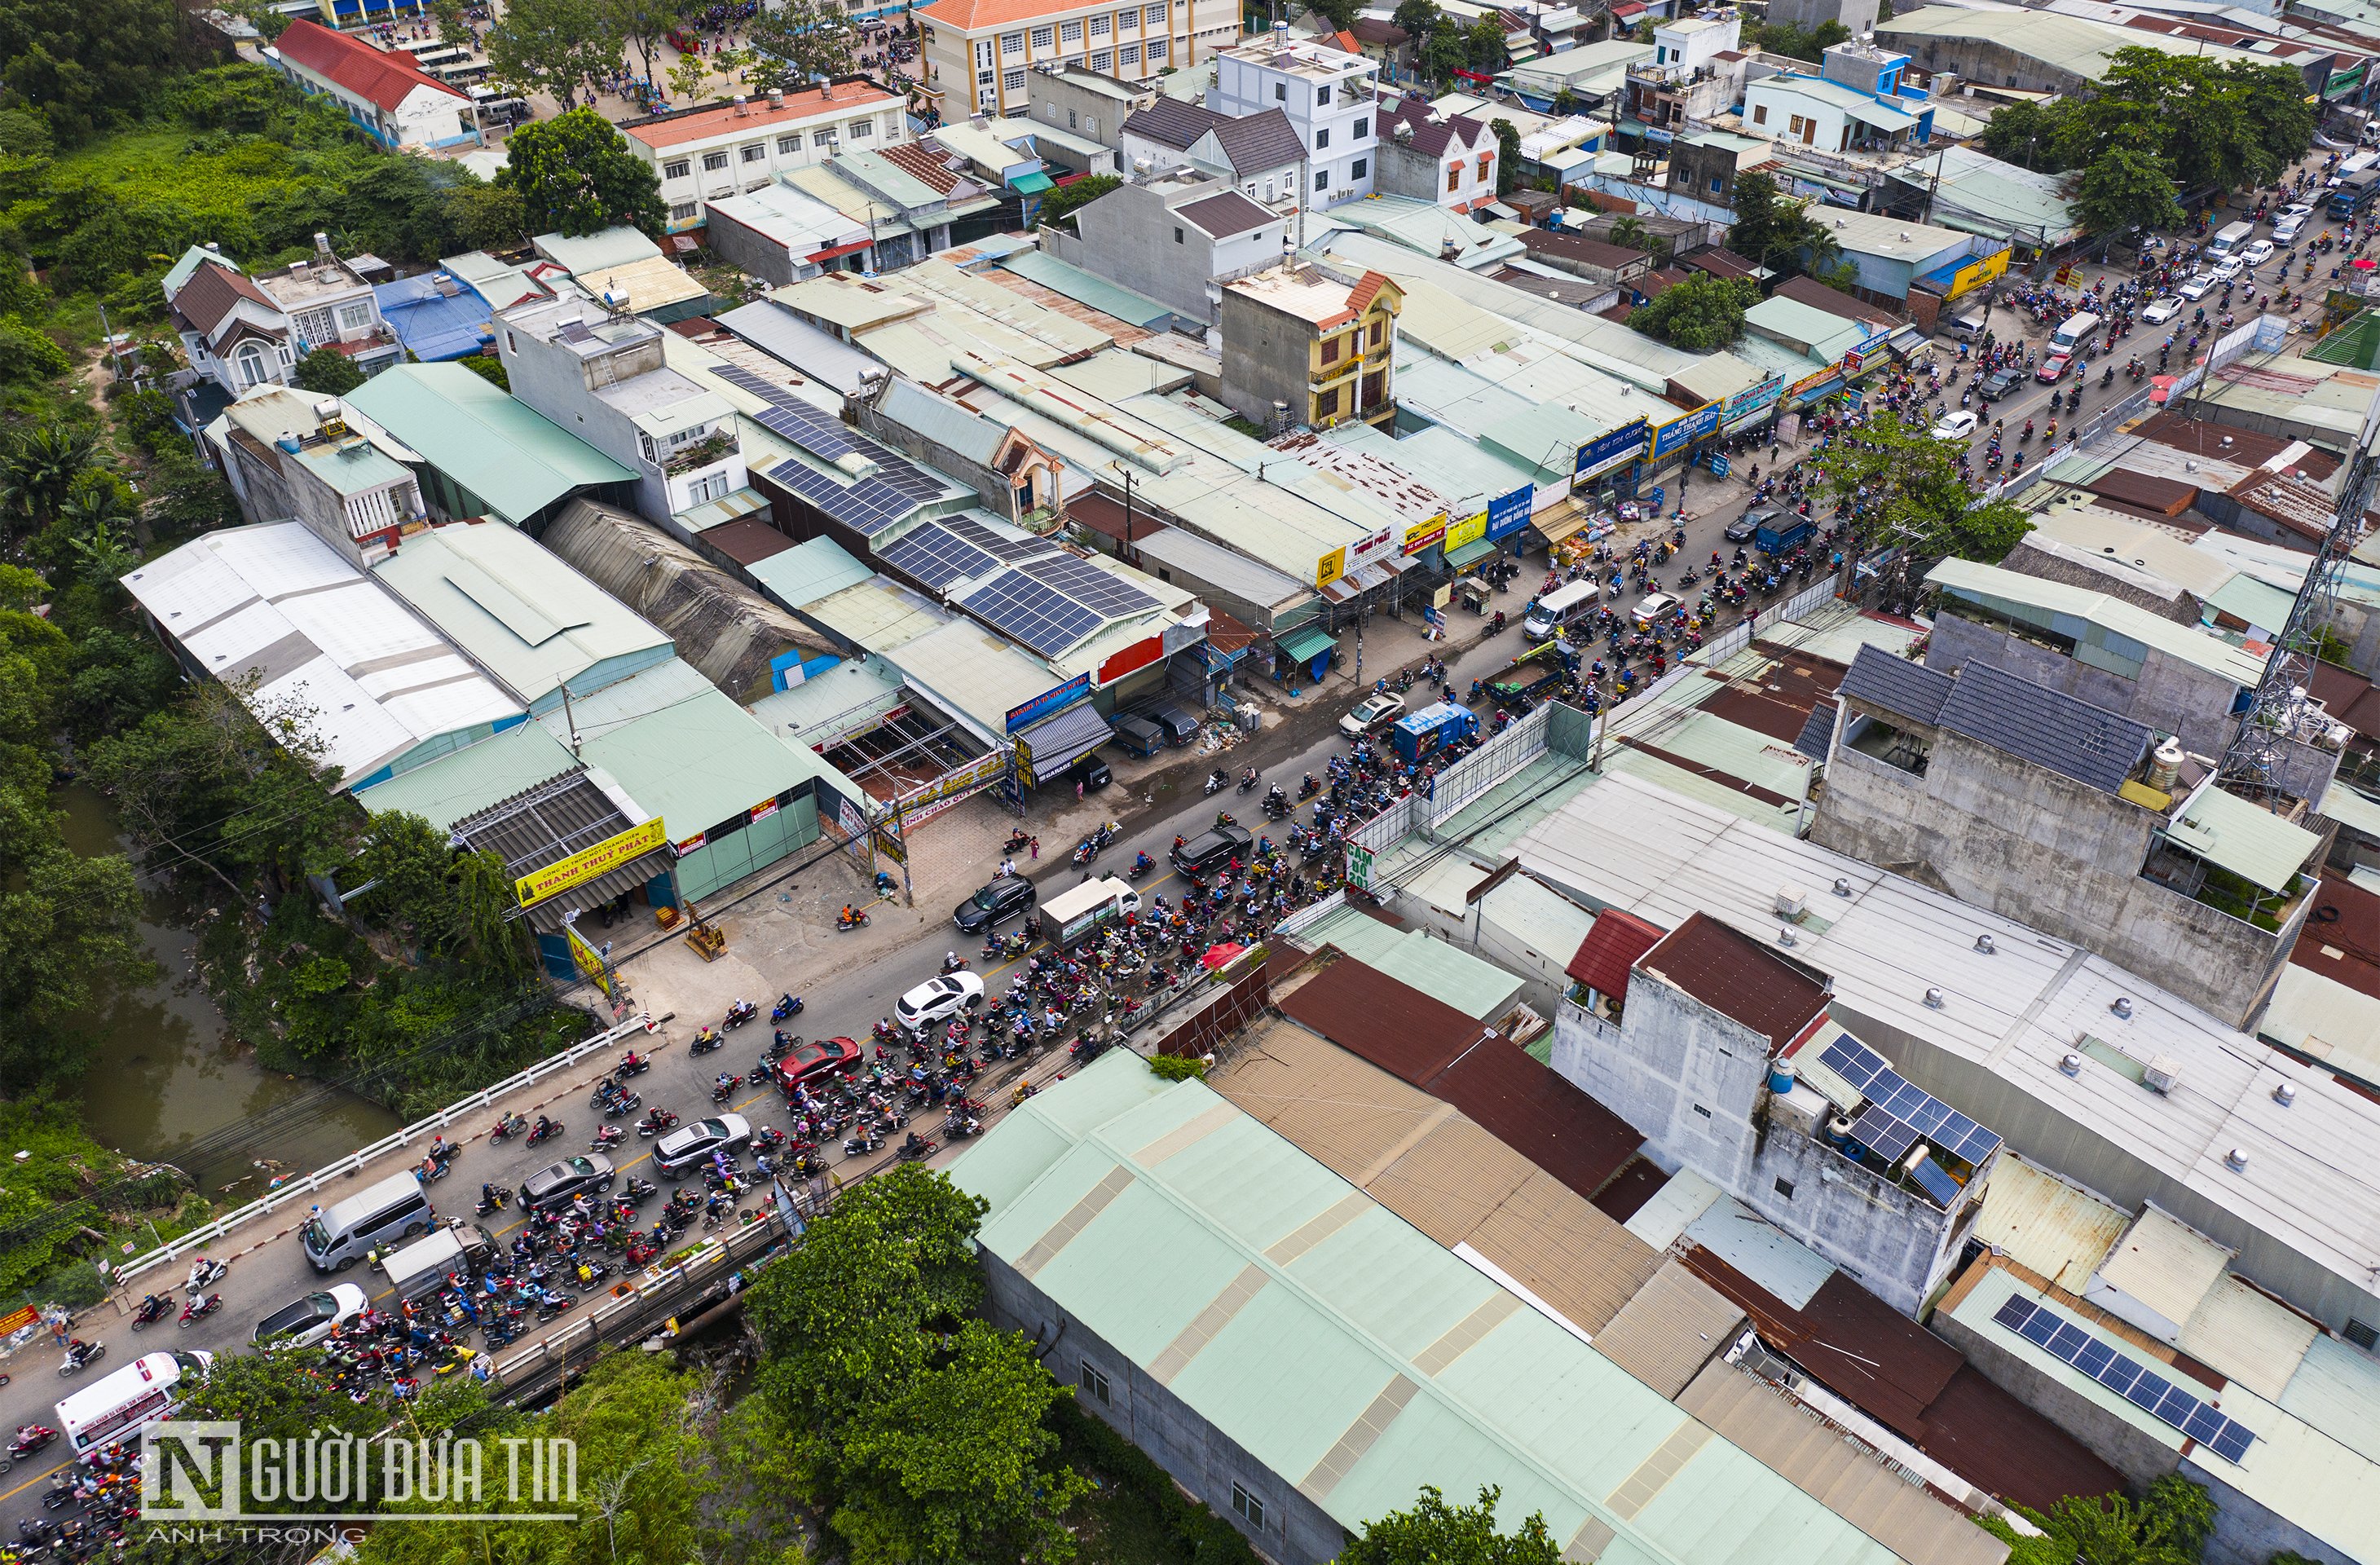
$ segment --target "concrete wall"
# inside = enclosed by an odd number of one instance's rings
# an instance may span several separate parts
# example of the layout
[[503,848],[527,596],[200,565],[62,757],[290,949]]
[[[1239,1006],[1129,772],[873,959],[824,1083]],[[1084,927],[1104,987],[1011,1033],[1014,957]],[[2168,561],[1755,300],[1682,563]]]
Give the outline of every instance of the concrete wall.
[[[1218,241],[1172,210],[1164,194],[1142,186],[1125,185],[1081,208],[1075,215],[1079,237],[1056,228],[1043,229],[1041,237],[1058,258],[1165,304],[1188,319],[1212,323],[1218,320],[1219,282],[1252,273],[1280,259],[1282,229],[1271,224]],[[1219,182],[1188,199],[1224,192],[1232,187]]]
[[[1852,1162],[1828,1144],[1764,1115],[1747,1185],[1730,1193],[1780,1230],[1842,1268],[1855,1281],[1912,1319],[1960,1254],[1963,1233],[1979,1209],[1983,1179],[1972,1183],[1952,1212],[1945,1212],[1922,1196]],[[1764,1092],[1764,1110],[1778,1099]]]
[[1140,91],[1132,102],[1122,102],[1111,94],[1053,73],[1036,70],[1028,74],[1026,86],[1030,100],[1029,116],[1033,122],[1063,128],[1111,149],[1119,147],[1122,124],[1135,109],[1155,100],[1155,91]]
[[748,273],[776,287],[785,285],[817,273],[805,260],[797,261],[784,245],[764,234],[748,227],[715,207],[707,212],[707,244],[718,256]]
[[2016,88],[2034,91],[2075,92],[2090,84],[2082,76],[1989,41],[1935,38],[1923,33],[1897,31],[1889,20],[1874,25],[1878,44],[1912,55],[1912,63],[1932,73],[1948,69],[1978,85]]
[[854,399],[859,430],[975,490],[985,507],[1014,522],[1020,514],[1017,493],[1006,475],[963,456],[951,448],[927,438],[920,431],[886,418],[871,402]]
[[[2098,953],[2234,1025],[2244,1025],[2267,993],[2289,942],[2142,877],[2156,818],[2143,808],[1948,731],[1933,731],[1928,771],[1922,778],[1850,748],[1843,741],[1850,722],[1839,725],[1810,838]],[[2311,899],[2301,899],[2296,916],[2301,922]]]
[[1223,401],[1238,414],[1263,428],[1270,429],[1274,401],[1286,403],[1292,423],[1304,424],[1312,403],[1306,382],[1314,338],[1301,324],[1228,288],[1222,292],[1220,310]]
[[2180,1468],[2180,1452],[2116,1414],[2044,1374],[1983,1332],[1972,1328],[1943,1312],[1937,1312],[1928,1325],[1988,1378],[2073,1437],[2140,1488]]
[[[1934,635],[1925,658],[1926,666],[1953,675],[1972,658],[2180,737],[2185,747],[2197,755],[2221,756],[2238,723],[2229,708],[2237,688],[2228,680],[2151,647],[2137,679],[2095,667],[1993,625],[1964,617],[1953,609],[1937,615]],[[2103,581],[2084,584],[2095,590],[2107,590]],[[2039,551],[2020,551],[2028,559],[2039,557]]]
[[2218,1508],[2214,1533],[2202,1556],[2204,1565],[2267,1565],[2278,1553],[2291,1553],[2310,1560],[2344,1562],[2349,1557],[2233,1487],[2219,1474],[2184,1458],[2180,1469],[2183,1476],[2205,1486]]
[[[1343,1528],[1294,1487],[1298,1478],[1272,1473],[1218,1428],[1050,1299],[988,1248],[981,1252],[987,1284],[986,1313],[997,1326],[1021,1331],[1043,1346],[1045,1362],[1056,1379],[1076,1386],[1076,1405],[1116,1428],[1171,1474],[1183,1488],[1240,1531],[1265,1558],[1287,1565],[1318,1565],[1340,1555],[1348,1538]],[[1233,1483],[1264,1502],[1262,1530],[1253,1528],[1231,1508]],[[1085,1365],[1105,1378],[1109,1393],[1104,1403],[1086,1383]]]
[[1839,21],[1855,37],[1876,29],[1879,9],[1877,0],[1772,0],[1767,14],[1768,21],[1787,23],[1811,31],[1827,22]]

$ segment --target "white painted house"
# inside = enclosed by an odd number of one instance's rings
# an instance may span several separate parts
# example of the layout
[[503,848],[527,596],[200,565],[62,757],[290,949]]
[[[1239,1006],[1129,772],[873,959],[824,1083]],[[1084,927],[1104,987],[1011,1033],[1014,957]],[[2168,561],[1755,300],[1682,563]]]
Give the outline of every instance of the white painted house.
[[656,171],[672,231],[698,228],[707,221],[707,202],[764,189],[783,172],[824,163],[838,152],[857,152],[900,144],[908,140],[905,108],[899,97],[856,77],[835,79],[812,89],[719,104],[620,126],[632,151]]
[[1287,117],[1305,151],[1309,171],[1305,187],[1310,205],[1328,206],[1374,191],[1378,152],[1375,120],[1379,64],[1373,59],[1277,30],[1271,38],[1218,53],[1216,84],[1207,91],[1207,107],[1234,119],[1278,109]]
[[296,19],[263,52],[264,57],[306,93],[331,97],[355,124],[388,148],[442,148],[480,140],[475,113],[468,95],[425,74],[406,53],[381,50],[364,40],[304,19]]

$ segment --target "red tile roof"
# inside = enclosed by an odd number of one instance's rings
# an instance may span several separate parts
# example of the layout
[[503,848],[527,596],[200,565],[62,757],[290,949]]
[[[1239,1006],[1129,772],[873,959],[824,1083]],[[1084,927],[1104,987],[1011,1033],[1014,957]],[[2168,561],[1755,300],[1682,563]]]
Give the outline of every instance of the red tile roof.
[[283,313],[278,306],[245,273],[225,262],[209,261],[199,265],[176,294],[172,307],[201,333],[212,334],[242,298],[261,306],[276,316]]
[[941,194],[947,196],[954,189],[963,175],[950,167],[951,155],[918,142],[905,141],[879,148],[879,154],[903,171],[917,178]]
[[783,93],[778,103],[764,96],[739,106],[731,103],[689,111],[666,118],[621,126],[622,134],[657,150],[723,135],[765,129],[774,126],[839,114],[848,109],[896,102],[893,94],[861,79],[843,79],[830,88],[817,88]]
[[292,20],[273,44],[284,58],[390,112],[395,110],[414,91],[425,88],[468,103],[467,95],[426,74],[405,53],[382,51],[362,40],[304,19]]
[[1624,999],[1630,970],[1635,961],[1661,940],[1664,931],[1639,916],[1611,908],[1597,915],[1591,928],[1565,970],[1572,978],[1607,995]]
[[1772,1049],[1786,1045],[1826,1010],[1827,988],[1803,968],[1728,925],[1697,912],[1639,958],[1638,969],[1669,984],[1768,1040]]

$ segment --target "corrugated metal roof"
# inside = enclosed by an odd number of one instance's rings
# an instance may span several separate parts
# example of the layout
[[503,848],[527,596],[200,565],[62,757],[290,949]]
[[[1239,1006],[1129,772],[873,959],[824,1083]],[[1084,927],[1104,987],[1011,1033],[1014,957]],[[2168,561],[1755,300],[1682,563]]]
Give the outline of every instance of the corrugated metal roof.
[[1697,913],[1684,919],[1637,962],[1637,970],[1668,984],[1743,1025],[1773,1049],[1784,1046],[1827,1009],[1827,987],[1764,945],[1719,921]]
[[2287,1308],[2235,1274],[2226,1273],[2208,1290],[2184,1328],[2177,1344],[2183,1353],[2263,1396],[2272,1398],[2282,1396],[2321,1328],[2299,1314]]
[[[1181,1146],[1175,1134],[1225,1102],[1201,1083],[1159,1084],[1138,1061],[1118,1052],[1011,1113],[953,1166],[957,1182],[994,1203],[980,1239],[1090,1329],[1152,1371],[1164,1359],[1169,1389],[1270,1472],[1300,1488],[1348,1529],[1405,1506],[1425,1481],[1462,1493],[1496,1484],[1514,1514],[1542,1513],[1555,1539],[1612,1537],[1604,1559],[1667,1559],[1696,1565],[1870,1565],[1897,1558],[1724,1440],[1715,1438],[1534,1308],[1512,1309],[1511,1295],[1239,1111]],[[1229,1291],[1242,1301],[1217,1327],[1191,1334],[1186,1360],[1168,1353]],[[1353,1219],[1302,1246],[1295,1235],[1353,1195]],[[1396,1395],[1359,1438],[1349,1436],[1392,1387]],[[1461,1351],[1433,1353],[1451,1333]]]
[[1792,1310],[1803,1310],[1838,1271],[1834,1265],[1732,1198],[1722,1196],[1687,1226],[1682,1238],[1718,1258]]
[[904,641],[891,652],[891,660],[912,684],[934,698],[945,709],[972,719],[989,736],[1004,736],[1006,713],[1063,682],[1058,673],[1009,641],[971,620],[953,620]]
[[1596,1349],[1665,1397],[1675,1400],[1708,1361],[1728,1349],[1744,1319],[1743,1311],[1671,1257],[1596,1338]]
[[1632,914],[1609,909],[1596,916],[1594,926],[1568,964],[1567,971],[1572,978],[1614,998],[1624,998],[1630,969],[1637,959],[1659,941],[1665,931]]
[[522,723],[494,737],[471,745],[358,793],[355,797],[372,814],[404,811],[419,816],[442,831],[491,804],[516,794],[578,765],[565,744],[537,723]]
[[1195,580],[1281,615],[1314,596],[1310,588],[1241,553],[1178,528],[1136,539],[1135,548],[1145,561],[1179,570]]
[[2380,1459],[2380,1360],[2339,1338],[2318,1333],[2307,1349],[2278,1401],[2288,1412],[2351,1450],[2370,1458]]
[[2186,802],[2167,825],[2167,839],[2204,860],[2238,874],[2268,892],[2286,892],[2322,842],[2318,834],[2208,783]]
[[2004,1151],[1988,1176],[1973,1232],[1973,1238],[2078,1297],[2131,1221],[2128,1213],[2010,1151]]
[[2263,660],[2195,626],[2177,624],[2108,595],[1974,562],[1952,559],[1941,562],[1926,576],[1929,585],[1978,597],[2023,604],[2046,613],[2070,615],[2190,662],[2243,688],[2252,688],[2262,676]]
[[[2189,1320],[2236,1254],[2153,1205],[2147,1205],[2110,1252],[2084,1295],[2151,1333],[2174,1341],[2174,1330],[2158,1328],[2153,1317],[2161,1317],[2175,1328]],[[2140,1311],[2101,1297],[2103,1283],[2155,1313],[2152,1318],[2142,1318]]]
[[1354,958],[1329,960],[1296,988],[1276,991],[1276,1003],[1291,1018],[1415,1086],[1425,1086],[1490,1033],[1476,1019]]
[[873,573],[830,539],[819,538],[748,564],[749,573],[778,600],[795,609],[806,608],[833,594],[870,580]]
[[1172,320],[1176,312],[1168,306],[1036,249],[1023,249],[1002,258],[1000,265],[1062,296],[1141,328],[1157,328]]
[[1516,976],[1419,930],[1400,931],[1351,909],[1300,935],[1299,942],[1316,948],[1330,944],[1379,971],[1398,973],[1404,981],[1482,1023],[1490,1025],[1500,1020],[1523,985]]
[[868,371],[880,368],[872,358],[797,316],[774,299],[764,298],[712,317],[721,326],[772,357],[846,395],[858,392]]

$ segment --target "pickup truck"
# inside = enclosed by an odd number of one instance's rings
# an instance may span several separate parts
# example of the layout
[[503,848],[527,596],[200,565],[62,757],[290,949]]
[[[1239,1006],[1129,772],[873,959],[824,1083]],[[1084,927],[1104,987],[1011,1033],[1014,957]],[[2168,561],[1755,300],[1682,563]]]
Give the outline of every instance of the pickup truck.
[[1084,883],[1041,904],[1040,914],[1050,939],[1061,948],[1071,946],[1107,924],[1119,921],[1127,914],[1138,911],[1142,902],[1138,892],[1123,880],[1111,877]]
[[1755,532],[1755,542],[1760,551],[1772,556],[1779,555],[1815,538],[1817,531],[1815,524],[1810,520],[1790,513],[1779,513]]
[[1453,702],[1440,701],[1400,719],[1390,731],[1390,745],[1395,753],[1409,764],[1420,762],[1452,743],[1476,736],[1478,727],[1476,716],[1468,709]]
[[1560,640],[1548,641],[1515,658],[1512,662],[1487,676],[1482,682],[1483,690],[1496,705],[1518,709],[1529,706],[1540,695],[1548,694],[1576,669],[1576,657]]

